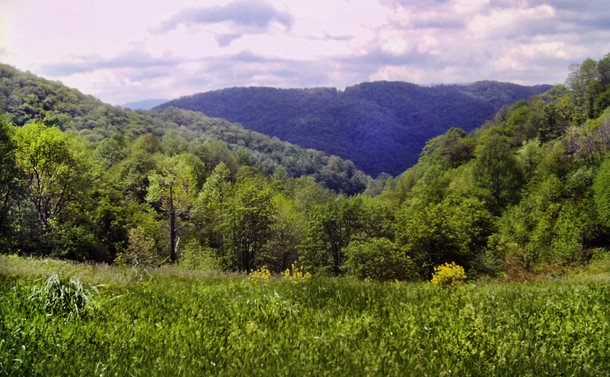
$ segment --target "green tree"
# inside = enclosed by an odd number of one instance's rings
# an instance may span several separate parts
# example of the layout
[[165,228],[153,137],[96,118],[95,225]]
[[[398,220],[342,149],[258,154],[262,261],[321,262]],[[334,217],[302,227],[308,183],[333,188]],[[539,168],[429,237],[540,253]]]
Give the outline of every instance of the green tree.
[[255,177],[246,177],[235,184],[234,196],[230,201],[226,217],[225,228],[229,236],[229,249],[231,254],[232,266],[235,270],[250,272],[256,269],[258,260],[262,255],[264,246],[269,239],[275,213],[272,200],[273,194],[271,190],[261,178]]
[[519,191],[524,182],[523,172],[508,145],[502,140],[500,136],[492,135],[485,143],[478,155],[473,168],[474,177],[479,186],[487,192],[491,200],[491,206],[493,213],[498,214],[507,205],[513,203],[519,199]]
[[[231,182],[231,173],[228,167],[221,161],[214,169],[203,185],[196,202],[194,217],[195,227],[200,230],[199,236],[202,244],[213,248],[217,251],[219,256],[225,256],[228,238],[225,229],[226,218],[230,199],[233,195],[233,186]],[[228,262],[225,257],[224,264],[228,268]]]
[[406,250],[418,265],[423,276],[431,274],[433,267],[444,263],[455,262],[467,268],[484,269],[484,267],[477,264],[488,245],[488,239],[495,231],[493,216],[477,198],[463,198],[451,195],[442,202],[437,204],[431,203],[420,210],[413,210],[407,207],[400,213],[397,231],[397,243]]
[[50,229],[53,220],[60,221],[70,203],[77,203],[78,199],[82,197],[88,181],[88,170],[84,160],[84,149],[80,139],[71,134],[64,133],[55,128],[48,128],[40,123],[31,123],[17,130],[15,137],[17,148],[16,153],[17,165],[24,171],[30,192],[29,199],[35,207],[41,226],[46,230]]
[[[178,251],[179,233],[181,229],[191,217],[191,213],[203,179],[202,175],[204,171],[203,163],[195,156],[187,154],[182,154],[171,157],[167,157],[160,161],[158,171],[149,176],[150,183],[146,199],[150,202],[160,204],[160,209],[168,217],[170,238],[169,252],[171,263],[178,262]],[[179,224],[180,220],[184,224]]]
[[313,206],[310,222],[302,248],[301,260],[306,267],[314,272],[331,273],[338,276],[342,271],[342,267],[345,261],[345,249],[353,239],[361,233],[363,228],[363,216],[362,201],[358,198],[348,199],[342,196],[336,199],[331,199],[324,205]]
[[17,197],[19,182],[19,171],[16,165],[15,154],[16,146],[13,137],[13,128],[6,120],[4,116],[0,113],[0,247],[6,246],[8,234],[11,230],[10,222],[8,217],[10,209]]

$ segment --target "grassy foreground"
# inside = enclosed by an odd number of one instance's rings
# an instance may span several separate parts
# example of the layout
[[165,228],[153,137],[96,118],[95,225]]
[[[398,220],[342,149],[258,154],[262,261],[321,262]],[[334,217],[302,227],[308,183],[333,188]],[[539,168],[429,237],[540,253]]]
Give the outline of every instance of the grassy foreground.
[[[144,273],[99,266],[74,265],[66,262],[0,256],[0,376],[202,376],[206,375],[369,376],[495,376],[610,376],[610,269],[608,264],[598,264],[579,274],[531,283],[491,283],[471,284],[449,290],[442,290],[428,283],[393,285],[320,278],[296,284],[276,279],[256,284],[241,276],[200,274],[169,268]],[[54,292],[44,291],[47,277],[54,274],[81,279],[83,291],[90,299],[84,307],[77,302],[57,300]]]

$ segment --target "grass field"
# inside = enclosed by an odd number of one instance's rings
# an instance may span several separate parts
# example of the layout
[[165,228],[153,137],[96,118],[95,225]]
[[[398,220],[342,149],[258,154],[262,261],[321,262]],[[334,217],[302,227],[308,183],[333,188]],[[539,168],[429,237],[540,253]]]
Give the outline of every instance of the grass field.
[[[295,284],[278,278],[256,283],[244,276],[197,273],[174,268],[163,268],[148,272],[127,270],[103,266],[74,265],[67,262],[0,256],[0,376],[197,376],[216,375],[325,376],[610,376],[610,264],[602,262],[569,276],[546,278],[527,283],[496,282],[469,284],[453,289],[441,289],[429,283],[413,283],[398,285],[358,282],[345,279],[316,278]],[[46,278],[56,274],[63,278],[50,282]]]

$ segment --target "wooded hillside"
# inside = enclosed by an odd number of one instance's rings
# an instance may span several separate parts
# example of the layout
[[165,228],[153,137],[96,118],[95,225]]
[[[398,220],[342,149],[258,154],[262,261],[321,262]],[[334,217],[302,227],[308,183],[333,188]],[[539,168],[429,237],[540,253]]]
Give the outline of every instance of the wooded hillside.
[[416,163],[427,140],[442,134],[453,126],[469,132],[492,118],[501,107],[543,92],[551,88],[547,85],[527,87],[514,84],[489,81],[482,81],[468,85],[447,85],[424,87],[402,82],[376,82],[359,84],[339,91],[333,88],[301,89],[280,89],[259,87],[227,89],[188,96],[160,105],[159,109],[171,106],[201,112],[211,117],[217,117],[240,123],[246,128],[285,140],[307,148],[312,148],[353,161],[359,169],[374,177],[383,172],[398,175]]

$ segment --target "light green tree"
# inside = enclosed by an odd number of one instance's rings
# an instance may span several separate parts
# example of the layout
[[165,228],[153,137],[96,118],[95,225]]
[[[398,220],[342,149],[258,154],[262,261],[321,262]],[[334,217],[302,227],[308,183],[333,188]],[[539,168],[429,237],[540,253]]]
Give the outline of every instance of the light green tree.
[[42,124],[34,122],[19,128],[15,134],[17,166],[23,170],[30,192],[29,199],[34,206],[43,230],[49,230],[53,221],[60,221],[70,204],[78,205],[79,199],[87,188],[88,174],[82,141],[73,134],[64,133],[55,128],[49,128]]
[[516,202],[519,197],[519,191],[524,182],[524,175],[515,157],[506,143],[497,135],[492,135],[485,143],[478,155],[473,168],[473,172],[475,180],[482,189],[486,191],[491,201],[491,209],[495,214],[499,214],[506,205]]
[[147,201],[159,204],[161,210],[168,219],[170,238],[169,252],[171,263],[178,262],[178,251],[179,233],[182,228],[191,219],[191,215],[201,184],[204,168],[203,164],[197,157],[187,154],[181,154],[171,157],[166,157],[159,162],[159,166],[156,172],[152,173],[149,177],[150,184],[148,188]]

